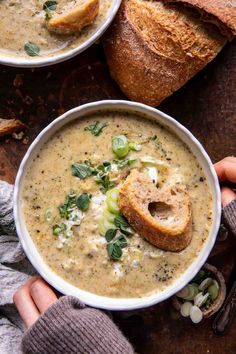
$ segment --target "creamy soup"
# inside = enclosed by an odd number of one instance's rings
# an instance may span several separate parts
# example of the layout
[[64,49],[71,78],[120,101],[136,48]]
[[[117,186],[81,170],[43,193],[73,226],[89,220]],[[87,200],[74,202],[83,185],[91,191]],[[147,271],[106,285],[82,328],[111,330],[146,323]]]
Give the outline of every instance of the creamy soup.
[[[43,7],[46,1],[42,0],[29,0],[25,1],[19,0],[0,0],[0,7],[1,18],[0,25],[0,54],[8,56],[28,57],[33,59],[36,58],[56,55],[79,46],[89,38],[107,18],[108,12],[111,6],[112,0],[100,0],[99,12],[92,24],[86,27],[79,33],[72,35],[61,35],[49,32],[46,26],[46,21],[45,19],[46,13]],[[56,0],[58,13],[68,2],[67,0]],[[29,43],[33,44],[33,47],[28,45],[28,49],[24,47]],[[53,16],[54,11],[50,11],[50,16]]]
[[[25,178],[23,192],[23,210],[27,228],[39,252],[49,267],[62,278],[74,285],[90,292],[111,297],[141,297],[153,292],[160,292],[173,283],[190,266],[201,250],[208,236],[212,223],[212,195],[202,169],[194,155],[180,139],[165,127],[136,115],[115,113],[100,113],[73,122],[57,132],[41,149],[28,170]],[[191,199],[193,218],[192,227],[193,233],[191,244],[184,250],[178,253],[166,252],[157,248],[146,241],[133,231],[131,235],[123,234],[122,254],[109,254],[108,248],[109,241],[104,236],[104,230],[112,229],[113,219],[110,212],[115,205],[109,204],[111,191],[119,187],[133,168],[141,170],[145,167],[142,162],[150,159],[158,160],[169,166],[170,172],[168,176],[159,171],[157,183],[157,189],[166,183],[175,183],[179,181],[186,184]],[[130,143],[129,153],[119,160],[112,150],[112,138],[124,134]]]

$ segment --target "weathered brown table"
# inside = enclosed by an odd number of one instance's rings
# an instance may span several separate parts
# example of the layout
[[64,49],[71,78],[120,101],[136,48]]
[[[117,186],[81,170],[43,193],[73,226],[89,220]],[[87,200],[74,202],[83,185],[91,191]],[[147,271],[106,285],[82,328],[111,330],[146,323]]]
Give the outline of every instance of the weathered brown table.
[[[42,128],[64,111],[86,102],[112,98],[125,98],[109,75],[101,45],[94,45],[91,49],[70,61],[52,67],[35,70],[18,69],[0,66],[0,117],[7,118],[17,117],[28,125],[24,140],[18,141],[10,137],[0,139],[0,178],[13,183],[19,164],[29,145]],[[236,40],[226,46],[216,60],[200,73],[184,87],[163,103],[159,108],[177,119],[193,132],[205,147],[214,162],[228,155],[236,154]],[[138,353],[173,354],[236,354],[236,319],[227,335],[217,338],[213,333],[211,327],[212,320],[206,320],[197,326],[192,324],[186,319],[177,319],[170,306],[170,301],[161,304],[145,310],[128,313],[116,313],[115,317],[126,334],[134,345]],[[230,237],[225,241],[217,243],[209,261],[220,269],[228,280],[236,258],[236,245]]]

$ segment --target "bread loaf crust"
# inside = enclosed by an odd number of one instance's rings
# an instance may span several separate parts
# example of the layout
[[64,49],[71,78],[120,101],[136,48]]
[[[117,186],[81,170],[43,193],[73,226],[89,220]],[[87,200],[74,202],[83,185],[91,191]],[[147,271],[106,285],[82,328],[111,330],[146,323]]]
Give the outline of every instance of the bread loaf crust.
[[190,5],[199,10],[205,20],[213,23],[219,27],[222,33],[226,35],[230,38],[236,35],[236,0],[177,0],[163,0],[163,2],[173,3],[180,2],[186,5]]
[[111,75],[117,82],[124,93],[132,100],[142,102],[152,106],[157,106],[167,97],[182,86],[217,55],[227,41],[213,25],[200,23],[189,10],[174,8],[159,1],[154,2],[157,4],[156,10],[151,1],[137,0],[124,0],[113,24],[104,39],[104,47]]

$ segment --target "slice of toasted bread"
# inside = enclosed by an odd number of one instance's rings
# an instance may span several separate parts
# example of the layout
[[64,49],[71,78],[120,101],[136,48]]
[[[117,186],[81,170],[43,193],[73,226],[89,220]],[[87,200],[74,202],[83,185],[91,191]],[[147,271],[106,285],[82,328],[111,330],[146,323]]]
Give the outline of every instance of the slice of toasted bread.
[[75,0],[77,1],[70,2],[57,13],[47,22],[47,27],[49,31],[56,32],[60,34],[72,34],[80,31],[86,26],[92,23],[97,15],[99,10],[99,0]]
[[0,137],[14,133],[14,132],[18,132],[22,130],[27,127],[19,120],[13,119],[4,119],[0,118]]
[[141,236],[157,247],[164,250],[174,252],[184,250],[189,244],[192,237],[192,215],[190,198],[185,186],[179,183],[173,186],[168,186],[161,188],[156,188],[149,177],[142,173],[133,170],[121,187],[118,200],[119,206],[122,212],[132,226],[137,232]]

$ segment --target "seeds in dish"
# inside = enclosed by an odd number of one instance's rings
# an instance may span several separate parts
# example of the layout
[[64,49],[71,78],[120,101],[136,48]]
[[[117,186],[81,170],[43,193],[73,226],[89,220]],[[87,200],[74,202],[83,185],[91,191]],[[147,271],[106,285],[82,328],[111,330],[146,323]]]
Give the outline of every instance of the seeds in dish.
[[[112,297],[142,297],[155,292],[160,292],[175,282],[197,257],[208,237],[212,222],[212,195],[204,174],[196,158],[184,143],[167,128],[138,115],[119,112],[101,112],[75,121],[62,128],[45,143],[28,169],[23,186],[23,210],[27,228],[39,252],[49,267],[60,276],[75,286],[97,294]],[[156,189],[160,189],[180,184],[185,186],[190,199],[192,216],[191,227],[192,236],[190,244],[180,252],[170,252],[156,247],[140,235],[134,222],[122,214],[119,201],[120,190],[129,176],[134,170],[150,179]],[[169,208],[155,208],[154,213],[151,208],[149,213],[165,222],[171,222]]]
[[11,0],[1,0],[0,5],[1,18],[0,27],[1,34],[0,41],[0,53],[7,56],[30,57],[32,58],[54,56],[79,46],[92,36],[97,29],[106,19],[113,0],[72,0],[68,1],[64,0],[49,1],[27,0],[29,1]]

